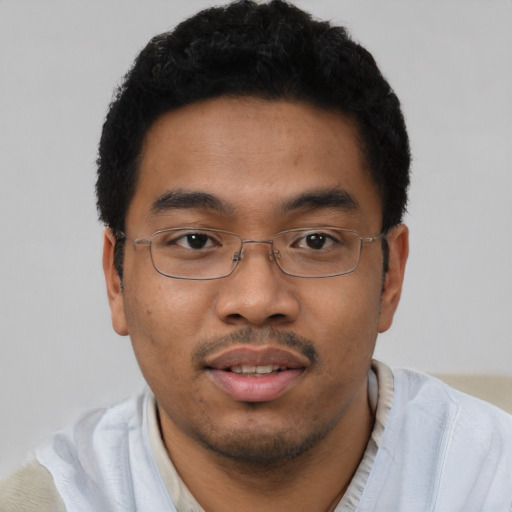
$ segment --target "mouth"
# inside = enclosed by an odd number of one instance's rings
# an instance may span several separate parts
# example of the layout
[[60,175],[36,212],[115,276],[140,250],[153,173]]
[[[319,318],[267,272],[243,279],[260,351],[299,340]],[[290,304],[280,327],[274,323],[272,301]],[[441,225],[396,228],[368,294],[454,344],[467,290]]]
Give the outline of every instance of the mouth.
[[275,400],[299,383],[302,375],[311,362],[306,357],[291,350],[272,347],[249,347],[245,346],[232,348],[215,356],[208,361],[204,368],[216,386],[233,400],[241,402],[267,402]]
[[252,365],[242,364],[244,365],[233,366],[227,370],[229,371],[246,377],[261,377],[275,374],[279,372],[288,370],[288,367],[284,366],[271,364],[265,365],[257,365],[259,366]]

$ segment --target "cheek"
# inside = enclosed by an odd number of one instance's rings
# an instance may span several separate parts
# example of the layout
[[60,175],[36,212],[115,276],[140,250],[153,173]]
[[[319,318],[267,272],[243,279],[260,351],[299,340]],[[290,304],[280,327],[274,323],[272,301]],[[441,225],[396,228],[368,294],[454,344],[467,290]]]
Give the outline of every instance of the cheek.
[[315,303],[317,304],[318,314],[322,314],[331,318],[333,322],[339,321],[345,323],[347,322],[351,324],[370,320],[374,315],[378,315],[380,307],[381,281],[369,276],[365,279],[366,276],[362,272],[357,275],[353,274],[333,278],[328,282],[328,286],[319,287],[316,293]]
[[303,317],[301,322],[306,329],[310,330],[311,339],[328,346],[331,353],[336,354],[341,358],[355,358],[364,354],[371,354],[377,337],[380,312],[380,280],[371,279],[361,279],[362,273],[358,277],[354,274],[335,278],[325,286],[321,283],[315,292],[311,289],[309,294],[303,295],[308,298],[303,301],[302,307]]
[[202,336],[211,298],[205,293],[192,293],[186,284],[178,287],[174,281],[160,283],[156,280],[142,280],[126,283],[124,295],[125,313],[128,330],[136,357],[142,372],[151,387],[160,387],[164,382],[177,377],[178,384],[186,369],[190,370],[190,360],[194,342]]
[[[202,322],[208,315],[212,300],[207,293],[197,292],[197,283],[176,281],[157,276],[157,280],[147,281],[125,287],[125,308],[128,326],[131,336],[142,336],[149,339],[157,346],[167,344],[173,339],[185,336],[193,336],[199,332]],[[196,290],[189,290],[192,284],[196,284]]]

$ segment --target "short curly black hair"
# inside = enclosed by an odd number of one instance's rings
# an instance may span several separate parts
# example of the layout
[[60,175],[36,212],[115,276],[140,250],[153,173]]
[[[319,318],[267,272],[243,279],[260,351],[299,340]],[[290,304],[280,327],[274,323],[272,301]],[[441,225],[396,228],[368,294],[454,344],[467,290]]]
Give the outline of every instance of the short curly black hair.
[[120,239],[125,227],[125,216],[136,187],[138,164],[144,137],[152,123],[164,113],[197,101],[224,96],[250,96],[271,100],[303,101],[326,109],[334,109],[352,119],[358,127],[361,148],[371,175],[380,192],[384,231],[400,223],[406,208],[409,182],[410,153],[407,133],[398,98],[382,75],[370,53],[351,39],[344,28],[313,19],[309,14],[282,0],[259,3],[249,0],[239,0],[225,6],[206,9],[178,25],[174,30],[154,37],[141,52],[116,93],[105,120],[99,148],[98,173],[96,188],[99,217]]

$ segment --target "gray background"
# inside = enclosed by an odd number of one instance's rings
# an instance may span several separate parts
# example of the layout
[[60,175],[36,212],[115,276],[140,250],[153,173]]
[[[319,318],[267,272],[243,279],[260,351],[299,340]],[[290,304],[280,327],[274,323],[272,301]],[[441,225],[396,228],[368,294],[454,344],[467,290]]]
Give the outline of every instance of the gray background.
[[[0,332],[0,477],[22,461],[25,453],[57,428],[72,420],[85,408],[108,403],[136,391],[143,385],[127,338],[119,338],[112,332],[101,267],[102,228],[96,219],[94,194],[96,148],[102,122],[113,89],[147,39],[211,3],[206,0],[168,1],[0,0]],[[376,355],[390,365],[414,367],[428,371],[512,374],[512,242],[511,238],[512,202],[512,4],[509,0],[453,1],[301,0],[297,4],[321,17],[345,24],[373,54],[403,102],[414,154],[413,181],[407,222],[411,229],[411,252],[402,303],[391,331],[380,337]]]

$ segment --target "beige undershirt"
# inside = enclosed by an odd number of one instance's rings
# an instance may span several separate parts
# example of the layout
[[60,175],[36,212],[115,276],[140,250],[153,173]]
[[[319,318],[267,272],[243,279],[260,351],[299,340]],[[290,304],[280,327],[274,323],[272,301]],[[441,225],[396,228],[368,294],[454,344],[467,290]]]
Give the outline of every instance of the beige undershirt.
[[[380,445],[387,417],[390,409],[393,396],[393,376],[391,370],[384,364],[374,361],[369,376],[368,384],[369,404],[375,416],[375,422],[373,431],[362,460],[349,486],[333,512],[348,512],[353,510],[358,503],[374,461],[377,450]],[[177,512],[205,512],[192,495],[177,472],[167,453],[162,439],[158,422],[156,403],[152,396],[148,411],[148,427],[151,447],[159,472],[176,508]]]
[[55,487],[51,473],[34,458],[33,458],[5,480],[0,481],[0,512],[66,512],[66,508]]

